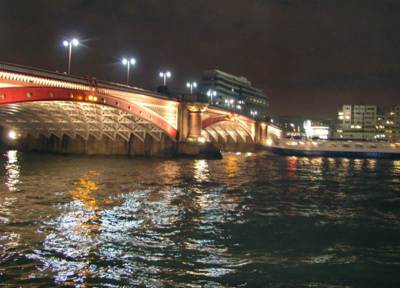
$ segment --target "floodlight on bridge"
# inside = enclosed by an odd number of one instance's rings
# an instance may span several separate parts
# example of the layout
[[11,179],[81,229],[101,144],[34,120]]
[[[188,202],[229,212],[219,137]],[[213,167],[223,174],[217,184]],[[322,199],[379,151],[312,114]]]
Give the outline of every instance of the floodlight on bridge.
[[136,59],[134,58],[126,59],[128,58],[123,58],[122,60],[122,64],[125,66],[127,66],[127,77],[126,84],[129,85],[130,75],[130,66],[134,66],[136,63]]
[[207,96],[210,97],[210,103],[213,104],[213,97],[217,96],[217,91],[211,89],[207,91]]
[[167,80],[167,78],[171,78],[172,74],[170,71],[166,71],[164,72],[160,72],[159,74],[160,78],[163,78],[163,85],[166,86]]
[[197,83],[195,82],[188,82],[187,81],[186,86],[190,91],[190,94],[194,93],[193,92],[193,88],[196,88],[197,87]]
[[71,68],[72,52],[72,48],[73,46],[76,47],[80,44],[78,39],[74,38],[70,40],[65,40],[63,41],[63,45],[68,48],[68,74],[70,74]]

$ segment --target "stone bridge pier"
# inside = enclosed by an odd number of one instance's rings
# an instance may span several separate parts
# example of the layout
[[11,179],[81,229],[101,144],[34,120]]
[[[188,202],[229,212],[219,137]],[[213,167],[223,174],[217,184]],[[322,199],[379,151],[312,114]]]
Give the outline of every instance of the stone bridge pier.
[[187,155],[193,155],[213,153],[217,151],[238,152],[254,152],[258,150],[266,144],[267,134],[267,122],[256,121],[245,116],[234,113],[230,111],[209,107],[207,103],[197,102],[190,102],[188,103],[181,103],[179,115],[179,126],[178,124],[179,138],[178,149],[179,153]]

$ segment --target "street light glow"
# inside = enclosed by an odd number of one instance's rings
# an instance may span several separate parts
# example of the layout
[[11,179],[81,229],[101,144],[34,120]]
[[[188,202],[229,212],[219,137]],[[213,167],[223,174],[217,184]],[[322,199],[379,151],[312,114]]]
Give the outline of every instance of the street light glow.
[[71,67],[72,51],[72,47],[75,47],[79,45],[79,40],[75,38],[71,39],[73,40],[64,40],[63,43],[63,47],[64,45],[67,49],[68,47],[68,73],[69,75],[71,71]]
[[193,88],[196,88],[197,87],[197,83],[195,82],[187,82],[186,85],[186,87],[190,89],[190,94],[194,93],[193,92]]
[[167,80],[168,77],[169,79],[172,75],[170,71],[164,71],[159,73],[161,79],[162,77],[163,79],[163,85],[166,86]]
[[10,130],[8,134],[8,137],[12,140],[16,140],[18,136],[16,132],[14,130]]

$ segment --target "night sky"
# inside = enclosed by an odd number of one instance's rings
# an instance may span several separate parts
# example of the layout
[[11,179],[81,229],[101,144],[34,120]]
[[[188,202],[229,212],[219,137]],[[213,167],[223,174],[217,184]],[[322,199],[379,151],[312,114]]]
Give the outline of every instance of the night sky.
[[400,104],[400,0],[244,0],[240,1],[230,0],[141,0],[0,0],[0,60],[25,65],[60,71],[66,71],[66,50],[62,45],[63,38],[75,36],[82,40],[84,45],[74,51],[72,72],[81,75],[91,75],[100,79],[124,82],[125,72],[119,60],[124,56],[134,56],[138,62],[134,70],[134,82],[137,86],[152,89],[160,83],[158,72],[162,69],[170,68],[174,75],[170,85],[175,89],[183,89],[186,80],[199,80],[202,70],[217,68],[230,73],[245,76],[271,97],[271,114],[276,115],[301,115],[311,117],[334,117],[340,105],[346,103],[362,103],[386,105]]

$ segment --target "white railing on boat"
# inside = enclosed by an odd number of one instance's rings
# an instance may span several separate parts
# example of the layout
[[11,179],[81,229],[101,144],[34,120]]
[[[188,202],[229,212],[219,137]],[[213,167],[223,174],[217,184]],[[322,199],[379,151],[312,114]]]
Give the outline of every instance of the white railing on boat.
[[323,140],[303,140],[281,139],[279,144],[274,146],[291,149],[302,150],[308,150],[335,151],[358,151],[371,152],[369,151],[400,153],[400,143],[379,142],[367,141],[345,141]]

